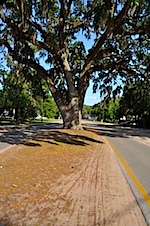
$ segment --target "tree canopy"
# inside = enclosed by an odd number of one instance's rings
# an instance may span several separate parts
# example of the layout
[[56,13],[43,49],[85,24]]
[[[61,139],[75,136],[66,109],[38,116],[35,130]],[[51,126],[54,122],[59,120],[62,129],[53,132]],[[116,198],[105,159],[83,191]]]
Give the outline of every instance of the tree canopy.
[[[94,0],[90,1],[78,0],[74,1],[70,0],[7,0],[1,2],[0,11],[1,28],[0,29],[0,44],[3,53],[9,61],[16,61],[22,65],[22,70],[26,70],[26,68],[31,68],[36,71],[38,77],[45,80],[62,115],[65,128],[81,129],[81,115],[85,94],[91,78],[94,80],[94,92],[99,87],[102,95],[109,95],[112,91],[114,96],[120,91],[122,84],[119,86],[117,81],[118,77],[122,78],[122,82],[126,82],[133,77],[138,76],[148,80],[150,67],[148,63],[149,59],[150,17],[150,5],[148,1],[144,0]],[[90,39],[93,38],[93,43],[88,50],[85,47],[85,39]]]

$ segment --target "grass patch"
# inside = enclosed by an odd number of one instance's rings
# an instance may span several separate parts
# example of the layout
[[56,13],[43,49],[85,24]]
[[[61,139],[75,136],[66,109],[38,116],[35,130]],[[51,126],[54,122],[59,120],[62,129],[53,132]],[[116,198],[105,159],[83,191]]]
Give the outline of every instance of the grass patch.
[[21,123],[22,125],[22,123],[24,124],[39,123],[44,123],[42,122],[47,123],[53,123],[62,122],[62,120],[54,119],[43,119],[41,122],[41,119],[35,119],[25,120],[17,121],[17,122],[11,118],[0,118],[0,125],[14,125],[18,124],[17,125]]
[[28,122],[33,123],[44,123],[42,122],[47,123],[45,122],[49,123],[62,122],[62,120],[60,120],[52,118],[53,119],[41,119],[43,120],[39,119],[33,119]]
[[15,123],[12,119],[8,118],[0,118],[0,125],[14,125]]

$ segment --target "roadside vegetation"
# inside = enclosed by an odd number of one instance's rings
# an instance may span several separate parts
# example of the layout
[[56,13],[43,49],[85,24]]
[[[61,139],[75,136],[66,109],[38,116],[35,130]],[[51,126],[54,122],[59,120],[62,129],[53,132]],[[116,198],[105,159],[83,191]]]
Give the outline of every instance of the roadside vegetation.
[[83,118],[95,120],[103,122],[110,122],[117,123],[122,121],[128,121],[139,127],[150,128],[150,87],[148,82],[136,80],[132,80],[132,81],[124,86],[122,95],[121,96],[113,97],[109,96],[99,103],[92,106],[88,106],[84,105],[83,110]]

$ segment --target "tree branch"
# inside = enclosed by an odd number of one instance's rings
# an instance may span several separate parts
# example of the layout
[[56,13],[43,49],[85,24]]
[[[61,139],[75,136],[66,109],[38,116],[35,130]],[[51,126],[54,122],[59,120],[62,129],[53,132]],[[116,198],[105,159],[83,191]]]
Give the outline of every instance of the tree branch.
[[86,73],[90,68],[98,54],[100,50],[102,45],[104,44],[105,40],[107,40],[112,34],[118,30],[123,23],[126,15],[126,13],[128,9],[131,2],[131,0],[128,0],[125,4],[123,8],[115,19],[113,25],[109,26],[105,32],[97,42],[95,46],[94,46],[92,50],[87,57],[87,58],[84,69],[83,70],[80,75],[81,77],[85,75]]
[[62,104],[63,103],[65,107],[65,102],[64,104],[63,99],[61,95],[61,92],[59,92],[59,88],[56,88],[55,86],[54,79],[55,69],[51,69],[50,74],[40,65],[35,62],[36,61],[31,60],[27,60],[27,64],[38,72],[41,77],[46,81],[53,96],[60,110],[60,107]]
[[69,14],[73,0],[69,0],[67,6],[68,14]]
[[65,24],[65,20],[67,13],[66,5],[66,1],[64,0],[60,0],[60,4],[61,6],[60,10],[59,25],[59,33],[60,49],[62,51],[66,48],[65,43],[65,39],[66,39],[64,30]]
[[150,27],[148,23],[146,26],[140,26],[138,27],[136,26],[128,32],[125,32],[125,35],[133,35],[140,34],[144,34],[148,33],[150,36]]
[[44,30],[43,26],[37,23],[32,21],[30,18],[26,18],[27,22],[34,27],[39,31],[41,32],[39,33],[41,33],[43,38],[46,39],[47,35],[47,33],[45,29]]
[[116,69],[116,71],[122,69],[126,68],[125,69],[126,71],[127,67],[127,62],[122,58],[119,59],[115,62],[104,62],[103,64],[97,65],[92,65],[94,66],[90,68],[89,73],[91,74],[95,72],[97,72],[108,69],[109,71],[109,69],[113,70]]
[[72,29],[74,33],[74,29],[85,28],[89,29],[89,23],[87,22],[83,22],[79,21],[77,22],[68,22],[66,26],[65,25],[64,30],[70,33],[72,33]]
[[[55,57],[56,61],[60,63],[61,60],[60,57],[59,51],[56,45],[52,43],[47,44],[46,42],[38,41],[35,37],[34,35],[31,35],[24,32],[19,28],[19,24],[18,24],[10,19],[11,18],[7,18],[4,14],[0,14],[0,17],[4,23],[7,23],[17,35],[15,36],[19,38],[19,42],[20,41],[24,43],[27,41],[28,42],[30,42],[35,45],[41,48],[42,49],[44,49],[53,54],[53,57]],[[30,25],[31,25],[38,29],[46,38],[47,34],[43,27],[40,25],[34,22],[29,19],[28,22],[29,20]]]
[[[4,23],[7,23],[13,30],[13,31],[17,33],[17,34],[20,38],[20,40],[22,40],[32,42],[32,44],[36,45],[37,43],[37,46],[46,50],[50,52],[52,52],[52,54],[58,55],[59,50],[58,49],[55,43],[54,45],[53,42],[52,42],[48,44],[44,42],[38,41],[38,40],[34,38],[36,37],[31,36],[25,32],[24,32],[19,28],[19,24],[18,24],[10,19],[11,18],[6,17],[4,14],[0,14],[0,17]],[[30,19],[28,19],[29,24],[33,26],[34,27],[39,30],[46,40],[47,34],[47,33],[43,27],[39,24],[35,22],[34,22]],[[52,39],[53,41],[53,36]]]

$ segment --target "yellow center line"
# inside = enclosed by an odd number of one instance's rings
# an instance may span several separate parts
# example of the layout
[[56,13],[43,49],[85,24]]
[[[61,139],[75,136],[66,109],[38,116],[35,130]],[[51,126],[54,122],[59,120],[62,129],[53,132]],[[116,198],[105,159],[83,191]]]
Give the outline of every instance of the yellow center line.
[[143,186],[141,184],[131,170],[125,161],[122,157],[117,150],[105,136],[105,138],[106,140],[112,149],[115,153],[122,164],[132,179],[137,187],[141,194],[144,198],[146,201],[149,206],[150,204],[150,197]]

